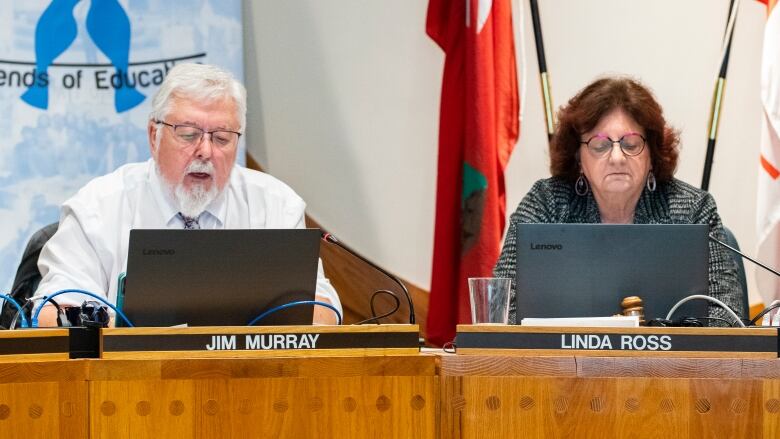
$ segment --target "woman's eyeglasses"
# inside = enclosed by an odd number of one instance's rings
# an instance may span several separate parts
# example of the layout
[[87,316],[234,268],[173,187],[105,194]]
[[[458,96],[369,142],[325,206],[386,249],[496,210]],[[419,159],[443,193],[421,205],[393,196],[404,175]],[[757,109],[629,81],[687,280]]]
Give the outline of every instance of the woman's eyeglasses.
[[581,141],[580,144],[585,144],[592,155],[598,158],[605,156],[608,152],[612,150],[614,144],[618,143],[622,152],[627,156],[638,156],[643,150],[647,140],[639,133],[632,132],[624,135],[619,140],[614,140],[607,136],[602,134],[598,134],[585,141]]

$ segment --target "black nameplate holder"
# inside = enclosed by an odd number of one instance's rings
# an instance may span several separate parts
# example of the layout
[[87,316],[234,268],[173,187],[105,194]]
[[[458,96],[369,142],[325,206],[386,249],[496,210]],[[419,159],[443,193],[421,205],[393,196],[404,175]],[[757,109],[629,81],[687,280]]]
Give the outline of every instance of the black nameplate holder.
[[186,352],[205,355],[244,356],[256,354],[279,352],[317,355],[331,353],[335,350],[388,350],[399,353],[419,351],[419,328],[415,325],[375,325],[362,327],[348,326],[291,326],[269,327],[230,327],[226,328],[204,327],[178,328],[126,328],[106,329],[102,330],[102,358],[121,357],[134,352],[155,353],[167,353]]
[[74,327],[70,328],[19,329],[12,331],[0,331],[0,361],[19,361],[27,359],[65,360],[72,358],[97,358],[99,354],[99,330],[91,328]]
[[779,350],[778,341],[778,328],[655,328],[651,327],[631,328],[585,328],[459,325],[456,340],[458,353],[475,354],[499,351],[506,354],[540,355],[649,356],[741,357],[777,358]]

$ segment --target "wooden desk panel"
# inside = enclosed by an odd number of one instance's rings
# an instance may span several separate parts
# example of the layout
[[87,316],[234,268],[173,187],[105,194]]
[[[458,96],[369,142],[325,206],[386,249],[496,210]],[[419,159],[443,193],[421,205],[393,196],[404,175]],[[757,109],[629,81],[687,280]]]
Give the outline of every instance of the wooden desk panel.
[[777,438],[780,415],[780,382],[777,378],[779,360],[563,357],[540,357],[444,356],[441,360],[441,429],[443,438],[544,438],[663,437],[686,438]]
[[437,437],[437,399],[439,394],[435,356],[415,355],[388,357],[347,357],[239,359],[143,360],[100,360],[92,363],[90,387],[90,430],[92,437],[130,438],[145,437],[242,438],[247,437],[348,437],[429,438]]
[[0,438],[22,439],[56,437],[67,439],[82,439],[88,437],[87,423],[88,409],[86,373],[86,363],[81,360],[16,363],[0,363]]

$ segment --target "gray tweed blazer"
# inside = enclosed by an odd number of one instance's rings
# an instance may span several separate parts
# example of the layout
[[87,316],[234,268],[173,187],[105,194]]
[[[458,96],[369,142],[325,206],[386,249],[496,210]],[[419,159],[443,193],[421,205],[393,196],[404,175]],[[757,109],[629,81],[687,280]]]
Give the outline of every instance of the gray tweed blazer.
[[[516,267],[516,227],[518,223],[600,223],[600,212],[591,191],[585,196],[578,196],[574,191],[573,185],[561,179],[554,177],[537,181],[512,215],[502,251],[494,270],[494,276],[512,278],[509,321],[515,323],[514,283]],[[713,197],[708,193],[679,180],[674,179],[666,184],[659,183],[655,192],[644,189],[636,206],[634,224],[709,224],[710,234],[721,240],[725,239],[723,228]],[[740,315],[743,309],[743,297],[737,274],[735,261],[722,246],[709,241],[709,295],[722,301]],[[716,306],[709,306],[710,316],[732,320],[722,309]]]

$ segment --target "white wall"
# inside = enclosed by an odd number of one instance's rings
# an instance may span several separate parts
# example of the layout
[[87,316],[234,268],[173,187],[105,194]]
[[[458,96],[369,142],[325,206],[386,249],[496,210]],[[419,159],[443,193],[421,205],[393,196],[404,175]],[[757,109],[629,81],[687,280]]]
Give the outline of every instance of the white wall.
[[[275,175],[292,185],[309,203],[309,214],[365,255],[425,288],[429,288],[434,215],[439,95],[444,55],[425,34],[426,0],[289,0],[245,2],[247,86],[249,92],[248,147],[250,154]],[[682,148],[677,177],[699,186],[706,147],[706,127],[729,0],[540,0],[540,9],[554,104],[559,107],[577,91],[599,75],[618,73],[634,75],[654,90],[670,122],[682,131]],[[755,203],[760,116],[759,85],[760,57],[765,10],[762,3],[748,0],[742,2],[732,52],[723,114],[710,186],[724,221],[735,232],[744,250],[755,252]],[[549,175],[547,149],[533,36],[527,0],[514,0],[520,45],[525,47],[525,62],[519,68],[526,81],[521,136],[507,170],[508,209],[510,213],[535,180]],[[754,295],[753,266],[747,267],[751,291]]]

